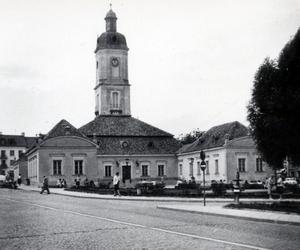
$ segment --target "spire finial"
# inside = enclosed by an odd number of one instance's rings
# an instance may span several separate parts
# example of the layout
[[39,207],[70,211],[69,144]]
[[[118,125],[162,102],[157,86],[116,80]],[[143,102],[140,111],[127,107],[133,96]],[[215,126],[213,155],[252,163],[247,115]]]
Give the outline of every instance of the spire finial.
[[110,11],[112,8],[112,3],[108,4],[110,5]]

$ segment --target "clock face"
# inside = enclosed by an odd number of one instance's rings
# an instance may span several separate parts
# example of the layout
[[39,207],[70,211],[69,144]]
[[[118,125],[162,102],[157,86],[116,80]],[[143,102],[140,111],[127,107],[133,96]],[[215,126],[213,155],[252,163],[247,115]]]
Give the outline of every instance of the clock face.
[[115,57],[114,56],[111,60],[111,62],[112,66],[117,67],[119,64],[119,62],[117,58]]

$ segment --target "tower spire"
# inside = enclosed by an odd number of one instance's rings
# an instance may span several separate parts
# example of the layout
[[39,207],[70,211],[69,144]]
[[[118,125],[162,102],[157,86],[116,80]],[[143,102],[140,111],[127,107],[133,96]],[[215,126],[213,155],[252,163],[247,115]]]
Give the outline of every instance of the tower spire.
[[106,32],[116,32],[117,28],[116,23],[117,18],[115,13],[112,9],[112,5],[110,2],[110,9],[107,13],[105,18],[106,24]]

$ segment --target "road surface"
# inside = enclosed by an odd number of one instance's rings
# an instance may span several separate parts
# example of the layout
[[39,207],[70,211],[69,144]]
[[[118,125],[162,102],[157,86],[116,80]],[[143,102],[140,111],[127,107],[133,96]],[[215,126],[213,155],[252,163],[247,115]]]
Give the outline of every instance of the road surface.
[[0,249],[210,249],[300,249],[300,227],[293,225],[285,225],[228,218],[156,209],[163,202],[134,201],[106,200],[79,198],[50,194],[50,195],[18,190],[0,189]]

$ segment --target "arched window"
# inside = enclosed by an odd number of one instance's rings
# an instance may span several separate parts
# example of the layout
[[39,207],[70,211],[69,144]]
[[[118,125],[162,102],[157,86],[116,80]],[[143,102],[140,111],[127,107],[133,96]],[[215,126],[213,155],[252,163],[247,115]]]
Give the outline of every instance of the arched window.
[[118,109],[119,107],[119,92],[112,92],[112,108],[114,109]]

